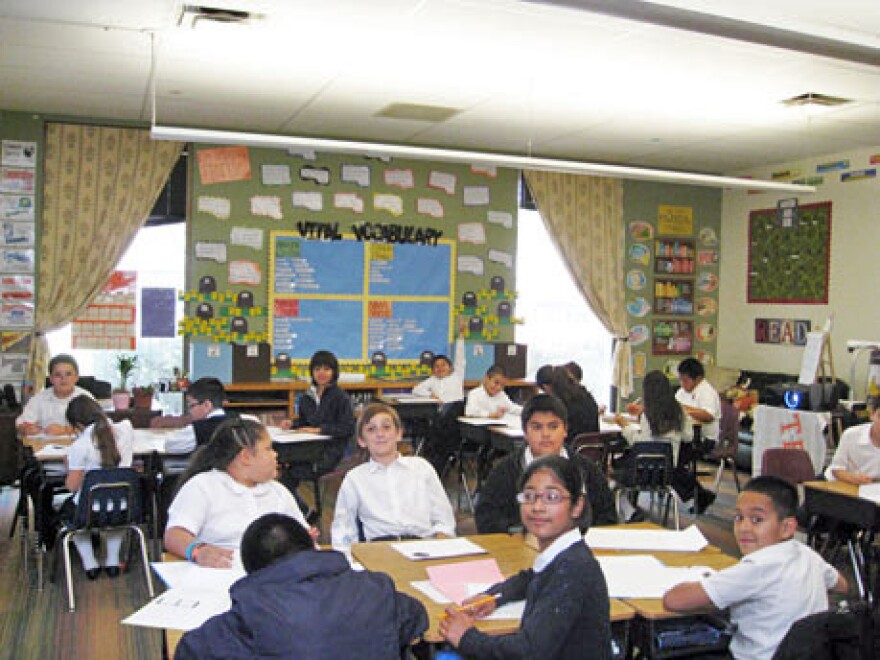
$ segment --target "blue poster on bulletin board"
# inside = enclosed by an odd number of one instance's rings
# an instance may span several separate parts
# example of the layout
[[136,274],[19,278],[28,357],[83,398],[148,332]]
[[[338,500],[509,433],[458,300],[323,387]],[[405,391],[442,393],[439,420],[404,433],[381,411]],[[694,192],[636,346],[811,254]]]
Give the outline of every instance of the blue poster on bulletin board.
[[381,248],[369,250],[369,290],[372,295],[435,297],[449,297],[451,282],[449,277],[452,245],[440,243],[435,246],[427,246],[410,244],[371,246]]
[[330,350],[341,360],[362,360],[363,306],[360,301],[336,300],[299,300],[294,301],[296,305],[286,305],[282,315],[278,313],[281,306],[276,305],[276,313],[273,317],[273,355],[285,354],[294,358],[307,358],[318,350]]
[[141,338],[174,338],[176,334],[175,319],[176,293],[174,288],[143,288],[141,292]]
[[376,352],[383,352],[388,360],[411,359],[427,350],[435,354],[446,353],[448,344],[447,339],[447,331],[449,315],[449,304],[437,302],[406,302],[396,301],[387,306],[388,314],[376,315],[371,314],[368,320],[368,352],[371,357]]
[[361,295],[363,291],[364,245],[351,241],[318,241],[289,236],[276,236],[274,246],[274,289],[276,293],[330,295]]

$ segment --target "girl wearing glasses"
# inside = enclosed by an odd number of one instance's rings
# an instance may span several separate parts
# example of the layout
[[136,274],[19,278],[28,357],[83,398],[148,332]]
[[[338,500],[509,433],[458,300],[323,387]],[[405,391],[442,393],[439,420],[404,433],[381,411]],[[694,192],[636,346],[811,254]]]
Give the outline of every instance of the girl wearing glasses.
[[[309,530],[308,526],[291,492],[277,481],[277,456],[268,433],[260,423],[249,419],[234,419],[223,422],[216,430],[208,443],[200,447],[193,456],[187,470],[181,477],[181,486],[169,509],[164,541],[166,549],[176,555],[203,566],[219,568],[231,568],[234,550],[239,547],[243,533],[250,523],[266,513],[281,513],[291,516]],[[315,539],[318,533],[313,529],[309,531]]]
[[[607,587],[599,565],[584,542],[577,521],[585,504],[581,471],[567,459],[559,456],[547,456],[533,460],[526,469],[517,498],[524,527],[536,538],[540,552],[532,569],[521,572],[490,588],[486,593],[496,598],[488,602],[484,594],[467,599],[463,604],[481,602],[472,608],[449,608],[440,623],[440,634],[465,655],[476,658],[511,658],[606,659],[611,657],[611,639]],[[491,614],[499,604],[522,599],[527,601],[518,632],[499,636],[487,635],[474,628],[475,619]]]

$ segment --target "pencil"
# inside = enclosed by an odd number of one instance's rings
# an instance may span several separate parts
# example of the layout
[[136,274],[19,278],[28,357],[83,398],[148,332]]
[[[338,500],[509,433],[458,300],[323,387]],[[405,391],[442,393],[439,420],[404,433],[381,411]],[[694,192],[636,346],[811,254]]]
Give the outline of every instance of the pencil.
[[[460,612],[467,612],[472,609],[496,600],[500,597],[500,594],[494,595],[489,594],[478,600],[465,605],[457,606],[453,609]],[[444,612],[441,618],[449,616]]]

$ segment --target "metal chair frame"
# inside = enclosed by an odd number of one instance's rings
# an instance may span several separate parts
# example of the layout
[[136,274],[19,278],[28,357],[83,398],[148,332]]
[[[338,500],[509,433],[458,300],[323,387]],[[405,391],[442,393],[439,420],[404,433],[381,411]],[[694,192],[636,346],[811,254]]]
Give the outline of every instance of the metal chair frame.
[[672,505],[676,530],[680,529],[679,497],[672,485],[673,469],[671,443],[664,441],[636,442],[631,449],[630,463],[626,469],[624,482],[619,482],[614,488],[616,509],[620,514],[620,499],[622,494],[632,492],[647,492],[651,494],[652,504],[659,495],[659,506],[665,503],[664,526],[667,522],[670,504]]

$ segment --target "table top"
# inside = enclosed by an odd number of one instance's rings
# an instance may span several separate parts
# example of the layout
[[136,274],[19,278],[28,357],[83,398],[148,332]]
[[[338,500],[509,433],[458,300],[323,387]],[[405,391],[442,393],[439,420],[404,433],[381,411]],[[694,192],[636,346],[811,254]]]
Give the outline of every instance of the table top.
[[841,481],[835,481],[816,480],[802,483],[804,487],[826,492],[834,493],[851,497],[859,497],[857,485]]

